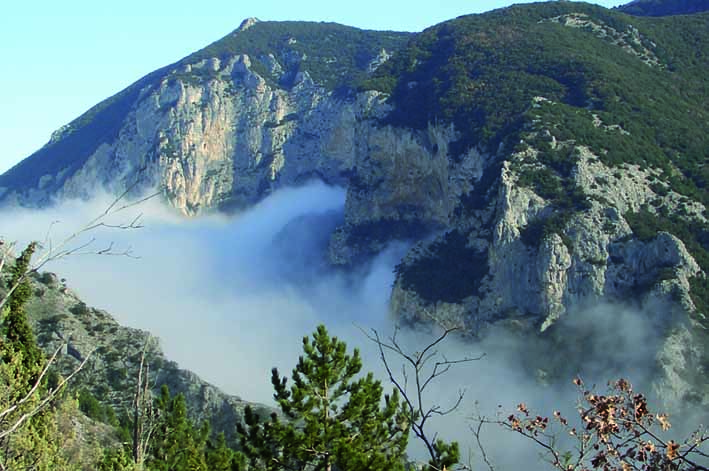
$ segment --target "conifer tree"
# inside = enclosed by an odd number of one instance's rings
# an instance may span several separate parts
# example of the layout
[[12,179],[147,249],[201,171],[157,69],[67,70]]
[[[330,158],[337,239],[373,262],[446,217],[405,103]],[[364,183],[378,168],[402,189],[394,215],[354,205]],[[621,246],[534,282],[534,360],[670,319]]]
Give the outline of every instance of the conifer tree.
[[205,452],[205,457],[208,471],[231,471],[233,468],[233,463],[235,456],[234,451],[230,449],[226,442],[226,438],[223,432],[217,435],[216,439],[209,439]]
[[42,352],[36,343],[31,327],[27,320],[24,308],[32,293],[28,277],[31,259],[37,245],[32,243],[25,249],[12,266],[5,296],[5,303],[0,321],[0,469],[33,469],[38,471],[51,470],[59,471],[71,468],[62,454],[61,445],[62,441],[57,426],[55,411],[49,404],[44,408],[48,394],[41,380],[46,362]]
[[187,417],[186,404],[182,394],[171,397],[167,386],[163,385],[156,405],[159,412],[160,422],[151,440],[148,452],[150,456],[147,461],[148,469],[156,471],[188,470],[193,471],[207,471],[204,454],[205,444],[209,431],[206,425],[198,430]]
[[44,365],[44,358],[40,349],[36,344],[32,330],[27,320],[24,307],[31,295],[31,289],[28,278],[32,256],[36,248],[36,243],[30,243],[16,260],[14,265],[10,270],[11,275],[7,287],[9,292],[6,313],[0,321],[2,325],[2,332],[0,349],[4,362],[9,363],[13,357],[21,358],[22,366],[21,371],[22,377],[16,388],[15,392],[19,398],[28,392],[37,379]]
[[347,354],[345,342],[329,336],[325,327],[321,324],[311,338],[303,337],[304,351],[292,373],[293,384],[289,387],[286,378],[281,378],[276,368],[272,372],[272,383],[275,390],[274,396],[287,422],[274,413],[263,423],[251,409],[247,408],[245,416],[246,424],[239,424],[238,429],[243,451],[254,468],[272,470],[348,470],[392,470],[403,469],[403,459],[408,437],[408,422],[397,392],[385,396],[382,404],[382,384],[374,379],[372,374],[356,379],[363,366],[357,348],[352,355]]

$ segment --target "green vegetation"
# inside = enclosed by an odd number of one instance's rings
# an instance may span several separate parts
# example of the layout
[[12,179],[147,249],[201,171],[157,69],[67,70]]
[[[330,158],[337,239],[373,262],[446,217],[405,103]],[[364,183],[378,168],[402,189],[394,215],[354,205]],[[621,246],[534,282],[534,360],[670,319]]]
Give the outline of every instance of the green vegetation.
[[37,346],[33,333],[26,316],[24,308],[32,293],[28,275],[31,260],[36,248],[36,244],[31,243],[16,260],[10,271],[10,276],[7,287],[8,292],[5,312],[0,313],[0,332],[2,360],[7,363],[11,363],[15,359],[20,358],[23,375],[18,378],[26,386],[16,391],[20,396],[26,394],[37,380],[44,366],[44,358],[41,349]]
[[540,144],[541,151],[536,159],[545,166],[540,167],[527,165],[518,167],[519,185],[532,188],[536,194],[548,200],[551,212],[529,222],[520,235],[523,244],[536,249],[544,238],[557,233],[562,239],[569,250],[573,248],[572,241],[565,235],[564,228],[575,212],[584,211],[590,208],[590,201],[570,176],[576,160],[573,149],[559,148],[553,150]]
[[[249,54],[254,70],[268,80],[285,87],[289,87],[298,71],[307,71],[316,83],[329,89],[353,87],[366,77],[367,66],[383,49],[390,51],[398,50],[411,35],[410,33],[373,31],[363,30],[334,23],[320,23],[289,21],[280,22],[265,21],[257,23],[244,31],[236,31],[179,62],[186,64],[214,57],[225,59],[240,54]],[[272,53],[286,73],[281,81],[270,73],[262,58]]]
[[186,470],[207,471],[205,455],[206,443],[209,433],[208,424],[198,428],[188,419],[184,396],[179,394],[171,398],[168,386],[163,386],[160,395],[156,400],[156,408],[158,412],[158,422],[148,447],[148,458],[146,462],[146,468],[152,471]]
[[641,16],[661,16],[690,14],[702,12],[709,10],[709,0],[636,0],[625,5],[617,7],[618,10],[627,14]]
[[328,470],[332,469],[351,470],[404,470],[403,457],[407,443],[409,426],[405,408],[396,390],[385,396],[381,407],[383,387],[371,374],[355,379],[363,367],[357,348],[350,356],[346,351],[346,344],[335,337],[330,337],[325,327],[321,324],[311,338],[303,337],[303,353],[292,373],[293,384],[288,388],[286,378],[281,378],[276,368],[272,371],[272,382],[275,392],[274,396],[286,421],[273,412],[269,421],[262,423],[249,407],[246,411],[246,426],[238,425],[242,448],[253,468],[270,470],[301,469]]
[[[636,18],[587,4],[556,2],[519,6],[449,21],[417,34],[363,31],[334,24],[260,22],[244,32],[236,32],[179,62],[178,66],[215,57],[222,59],[248,53],[254,69],[276,87],[292,87],[297,74],[306,70],[316,83],[347,99],[353,90],[376,89],[390,93],[395,109],[382,123],[423,129],[431,122],[454,123],[461,137],[451,148],[456,158],[474,145],[499,157],[457,209],[458,216],[485,208],[500,173],[502,159],[512,151],[531,147],[539,152],[535,160],[512,163],[520,185],[530,187],[550,205],[522,231],[522,243],[536,249],[544,238],[557,233],[571,250],[572,244],[564,232],[573,215],[588,208],[588,198],[574,185],[575,146],[586,146],[621,176],[627,163],[661,170],[659,180],[651,185],[659,197],[675,192],[708,205],[709,159],[709,14],[663,18]],[[185,397],[165,387],[155,401],[154,434],[147,450],[146,470],[218,470],[254,468],[282,469],[293,465],[315,469],[401,469],[409,424],[396,395],[383,397],[383,387],[369,375],[355,380],[363,366],[357,352],[348,356],[345,345],[320,327],[312,338],[304,338],[304,353],[294,370],[292,386],[274,370],[272,381],[281,412],[264,418],[250,409],[238,432],[243,453],[231,448],[229,438],[189,419]],[[141,92],[167,77],[196,85],[224,77],[205,67],[184,74],[171,67],[154,72],[76,119],[64,135],[0,177],[0,186],[21,189],[36,186],[41,175],[76,172],[101,143],[114,141]],[[488,272],[487,253],[469,247],[467,234],[450,230],[416,259],[395,267],[404,288],[415,290],[426,301],[458,302],[479,293],[480,284]],[[10,282],[17,285],[0,317],[0,411],[6,410],[33,387],[45,363],[23,311],[32,291],[24,278],[32,253],[31,245],[11,268]],[[106,352],[97,384],[78,388],[78,409],[91,419],[111,425],[128,442],[132,423],[124,403],[118,421],[110,403],[135,380],[127,366],[142,346],[123,340],[120,352]],[[68,461],[62,454],[57,409],[52,403],[18,429],[12,443],[0,438],[0,464],[8,468],[67,469]],[[652,203],[658,210],[624,215],[638,240],[650,240],[663,230],[680,238],[705,272],[709,272],[709,227],[688,219],[680,210],[670,215],[661,198]],[[410,219],[387,219],[348,228],[348,245],[366,248],[394,238],[420,238],[428,228]],[[119,445],[105,448],[98,470],[134,469],[130,450]],[[703,276],[690,279],[692,298],[700,314],[709,315],[709,285]],[[62,377],[54,370],[25,404],[32,408]],[[575,29],[559,23],[554,17],[581,13],[595,24]],[[382,48],[397,54],[369,78],[366,67]],[[68,319],[60,312],[44,319],[39,326],[50,331]],[[74,317],[88,318],[96,313],[80,301],[69,308]],[[283,76],[270,73],[266,58],[271,53],[284,68]],[[634,2],[633,7],[658,9],[667,2]],[[291,114],[278,122],[260,123],[267,128],[281,126],[298,117]],[[90,327],[96,337],[116,326],[104,324]],[[674,276],[671,267],[659,270],[655,281]],[[2,416],[1,427],[27,410]],[[177,155],[168,141],[162,152]],[[367,185],[353,177],[351,185]],[[603,230],[616,230],[609,221]]]
[[527,246],[534,249],[538,248],[542,241],[553,234],[559,235],[567,248],[571,251],[573,249],[573,245],[569,238],[565,235],[564,230],[572,214],[570,211],[555,209],[553,213],[545,217],[535,219],[528,223],[522,231],[520,235],[521,241]]
[[[363,366],[357,350],[349,354],[345,343],[330,335],[322,324],[312,336],[303,338],[303,352],[292,372],[292,385],[274,369],[271,377],[281,414],[273,413],[269,419],[263,409],[246,411],[245,422],[235,423],[240,439],[239,450],[229,442],[224,433],[213,434],[207,422],[196,423],[188,417],[186,400],[182,394],[172,395],[165,384],[156,398],[148,393],[149,405],[140,421],[149,433],[143,435],[144,459],[135,460],[133,434],[138,417],[123,411],[120,420],[86,388],[80,388],[76,402],[57,396],[7,437],[0,435],[0,467],[4,469],[33,469],[39,471],[77,471],[81,469],[95,469],[99,471],[151,471],[358,470],[396,470],[413,469],[404,452],[412,424],[423,417],[445,412],[437,405],[428,412],[413,406],[405,388],[384,396],[382,384],[370,374],[359,376]],[[31,335],[24,335],[22,344],[15,343],[16,354],[11,354],[7,331],[3,329],[0,345],[0,434],[15,420],[30,411],[49,390],[42,385],[27,403],[17,404],[18,395],[27,390],[27,371],[34,371],[36,366],[24,363],[22,352],[36,348]],[[436,357],[432,351],[450,330],[408,359],[414,367],[419,405],[423,388],[451,365],[465,360],[445,360],[436,363],[432,374],[421,368],[427,360]],[[434,435],[434,441],[428,441],[413,428],[434,458],[422,470],[455,469],[460,459],[458,442],[446,442]],[[545,430],[549,419],[532,415],[522,403],[516,413],[492,422],[531,438],[539,436],[545,440],[552,435],[528,435],[535,430]],[[99,442],[77,442],[74,430],[78,422],[83,437],[95,433],[96,421],[104,423],[107,436]],[[596,410],[604,421],[609,418],[605,404],[620,404],[615,398],[583,392],[585,399],[602,403]],[[630,400],[621,403],[649,418],[643,397],[624,387]],[[13,309],[21,308],[31,294],[31,289],[14,290]],[[27,272],[31,248],[13,265],[12,273]],[[447,234],[444,241],[450,245],[465,246],[465,238],[459,234]],[[674,459],[673,469],[693,469],[664,452],[667,464]],[[675,443],[659,441],[652,446],[674,450]],[[554,450],[555,442],[537,441],[547,451]],[[624,413],[610,417],[610,425],[628,415]],[[379,345],[401,352],[396,343]],[[13,404],[21,406],[15,413],[6,413]],[[601,469],[595,464],[593,460],[587,469]],[[4,320],[10,313],[9,306],[4,312]],[[621,445],[628,444],[627,440],[619,438]],[[709,440],[701,437],[700,444]]]
[[[608,164],[634,163],[663,169],[663,177],[677,191],[706,202],[706,184],[709,171],[704,164],[709,146],[708,115],[704,104],[709,88],[709,55],[699,51],[709,51],[709,14],[667,18],[661,20],[635,18],[587,4],[564,2],[520,5],[480,15],[462,17],[430,28],[413,38],[405,48],[376,72],[374,77],[362,86],[391,92],[396,109],[387,119],[389,123],[422,129],[434,121],[453,122],[462,137],[452,149],[458,155],[474,144],[494,151],[501,145],[509,151],[531,132],[544,126],[560,141],[571,139],[579,145],[588,145]],[[588,29],[563,26],[550,18],[573,13],[585,14],[597,24],[627,34],[632,23],[643,36],[642,45],[656,55],[662,66],[649,66],[639,58]],[[589,108],[601,119],[603,126],[595,126]],[[533,107],[533,99],[538,96],[548,99],[538,107]]]
[[[56,405],[40,409],[43,399],[47,394],[47,377],[41,375],[46,363],[43,353],[36,344],[32,330],[27,321],[24,308],[32,293],[28,277],[31,259],[36,247],[34,243],[29,245],[15,261],[9,272],[6,289],[0,299],[7,302],[0,313],[0,469],[32,469],[40,471],[61,470],[69,469],[67,459],[61,452],[59,433],[55,416]],[[8,434],[14,427],[18,432]],[[6,261],[3,253],[2,262]]]
[[498,162],[490,165],[485,169],[480,179],[475,185],[472,191],[462,196],[459,204],[454,211],[457,216],[465,214],[471,214],[471,211],[483,209],[490,203],[490,191],[498,181],[501,173],[502,165]]
[[413,290],[425,300],[432,302],[441,301],[455,303],[469,296],[478,294],[479,285],[484,276],[488,273],[487,254],[467,247],[467,237],[456,230],[445,234],[441,240],[433,244],[424,255],[407,264],[403,262],[396,266],[395,271],[400,278],[404,288]]
[[365,249],[372,244],[383,243],[392,240],[414,240],[423,236],[429,229],[419,221],[402,219],[385,218],[375,221],[367,221],[361,224],[351,226],[348,231],[347,240],[348,245],[360,249]]

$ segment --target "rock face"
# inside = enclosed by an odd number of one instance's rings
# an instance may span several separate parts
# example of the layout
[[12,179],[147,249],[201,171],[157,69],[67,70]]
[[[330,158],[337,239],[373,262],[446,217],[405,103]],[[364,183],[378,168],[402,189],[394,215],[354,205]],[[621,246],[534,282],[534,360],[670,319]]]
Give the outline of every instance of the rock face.
[[[490,207],[475,211],[472,219],[486,220],[491,233],[480,237],[480,227],[463,220],[455,221],[457,230],[466,231],[472,226],[467,243],[487,251],[487,274],[481,278],[478,296],[459,300],[468,309],[452,308],[460,314],[491,320],[505,311],[538,317],[541,330],[545,329],[566,312],[566,307],[607,298],[621,299],[634,290],[647,296],[673,296],[689,303],[688,280],[702,272],[679,238],[662,231],[649,241],[640,241],[632,237],[633,233],[621,214],[644,205],[658,197],[649,187],[648,174],[636,168],[630,168],[621,174],[598,163],[587,149],[581,147],[578,151],[579,158],[574,179],[588,199],[588,209],[575,214],[562,230],[530,242],[523,235],[532,221],[550,211],[549,202],[518,182],[523,169],[513,165],[520,160],[529,166],[535,152],[514,155],[501,169],[498,193]],[[404,299],[413,299],[411,294],[405,296],[401,292],[406,290],[404,276],[399,278],[393,297],[397,306]],[[594,183],[595,179],[613,178],[613,172],[619,176],[613,185],[601,188]],[[433,317],[449,318],[450,305],[445,303],[440,314],[433,308]],[[411,265],[417,258],[415,254],[426,252],[414,250],[403,263]],[[703,216],[699,212],[694,215],[703,223]],[[671,205],[672,197],[664,200]],[[472,319],[461,318],[462,323]],[[436,241],[423,243],[429,246]]]
[[[346,185],[357,161],[365,160],[367,149],[382,145],[390,149],[416,140],[413,136],[376,129],[374,122],[389,111],[380,92],[366,92],[353,96],[351,90],[334,89],[315,82],[307,68],[312,63],[321,82],[343,79],[334,74],[369,75],[390,57],[385,47],[402,42],[409,34],[365,32],[337,25],[297,23],[263,23],[251,17],[228,37],[172,66],[153,73],[54,133],[45,147],[0,178],[0,199],[25,205],[44,205],[56,198],[86,198],[101,189],[118,192],[138,182],[140,187],[155,186],[162,190],[169,204],[190,217],[217,208],[242,208],[256,202],[275,189],[317,178],[332,184]],[[237,53],[266,36],[285,35],[286,39],[272,47],[273,53]],[[332,51],[320,43],[322,35],[333,40]],[[358,47],[355,59],[339,48]]]
[[[512,319],[544,333],[576,306],[603,301],[629,301],[664,320],[668,339],[658,353],[661,389],[677,402],[702,386],[687,380],[690,367],[706,378],[707,356],[696,335],[707,323],[698,301],[705,275],[696,255],[708,250],[703,235],[686,237],[688,226],[706,227],[705,197],[672,187],[677,177],[705,170],[678,168],[679,159],[652,162],[645,154],[680,155],[686,146],[645,148],[645,136],[668,125],[666,116],[652,126],[618,119],[607,109],[640,93],[632,80],[621,84],[634,92],[624,95],[600,80],[618,80],[617,70],[628,68],[648,82],[665,79],[678,68],[651,38],[615,13],[594,7],[555,3],[538,7],[518,7],[529,23],[515,23],[500,11],[488,17],[500,23],[500,45],[493,44],[477,20],[463,18],[423,32],[418,47],[402,49],[407,36],[316,27],[317,35],[307,36],[301,24],[272,24],[250,19],[228,37],[170,67],[157,71],[55,133],[46,147],[0,178],[0,197],[7,202],[45,204],[55,198],[87,197],[98,188],[121,192],[136,182],[162,191],[167,202],[186,215],[247,207],[279,188],[317,179],[348,188],[343,221],[330,237],[329,262],[346,268],[364,261],[398,239],[415,244],[399,265],[391,299],[392,314],[409,321],[432,320],[445,325],[464,325],[470,335],[481,335],[490,324]],[[582,63],[590,78],[578,77],[576,69],[553,74],[578,58],[553,58],[526,84],[518,84],[519,72],[540,64],[508,64],[494,54],[509,40],[516,45],[529,30],[583,41],[606,53],[597,62]],[[487,88],[508,93],[519,107],[505,123],[507,134],[491,138],[496,131],[479,117],[486,114],[495,124],[509,104],[496,102],[493,111],[475,108],[475,101],[457,103],[458,96],[488,97]],[[486,46],[486,61],[457,78],[466,86],[441,83],[434,67],[444,67],[446,78]],[[642,231],[650,219],[665,222],[682,213],[682,227]],[[655,97],[615,111],[653,112]],[[387,76],[397,55],[390,46],[400,47],[401,76]],[[439,40],[442,48],[419,59],[414,55]],[[634,160],[613,161],[613,151],[624,155],[641,150]],[[68,148],[82,157],[65,162],[58,153]],[[458,53],[458,49],[473,49],[446,61],[435,53]],[[406,118],[423,106],[423,123]],[[396,82],[396,86],[373,86],[368,79]],[[362,41],[360,51],[346,50],[354,40]],[[554,95],[533,95],[536,85]],[[509,78],[496,71],[509,66]],[[610,72],[600,68],[615,60]],[[444,95],[449,85],[456,93]]]
[[[445,301],[421,295],[427,290],[413,276],[420,266],[440,256],[440,252],[433,248],[444,242],[444,235],[418,244],[403,261],[392,294],[392,311],[410,321],[433,320],[448,326],[464,326],[472,335],[483,335],[487,327],[498,321],[516,319],[543,332],[575,307],[604,302],[632,302],[666,330],[668,335],[657,353],[661,370],[655,387],[669,407],[679,407],[688,397],[707,405],[707,385],[688,372],[690,368],[705,372],[704,328],[694,321],[687,321],[684,313],[694,310],[690,289],[690,279],[703,276],[702,270],[679,238],[667,232],[659,232],[647,240],[638,240],[622,215],[643,208],[664,212],[685,211],[701,225],[706,223],[702,205],[683,203],[679,195],[670,193],[661,198],[651,189],[652,172],[630,166],[621,172],[605,167],[587,148],[576,148],[577,163],[571,177],[587,198],[585,211],[575,212],[557,231],[529,236],[536,221],[549,221],[552,216],[551,203],[520,183],[526,170],[539,164],[534,150],[511,155],[501,168],[497,195],[486,208],[472,211],[469,220],[452,217],[452,228],[466,235],[466,246],[484,252],[486,265],[477,278],[477,288],[468,295]],[[595,181],[613,179],[613,184],[600,186]],[[460,282],[454,275],[447,279],[447,284]]]
[[[100,145],[72,175],[42,175],[38,187],[15,194],[14,198],[25,204],[36,204],[49,199],[45,188],[56,188],[55,196],[61,198],[87,197],[103,186],[118,192],[136,178],[139,169],[147,169],[150,183],[163,189],[169,203],[188,216],[219,207],[245,207],[259,200],[276,188],[301,184],[314,177],[336,185],[346,185],[355,170],[368,178],[378,178],[372,166],[385,166],[376,170],[380,176],[398,174],[411,152],[420,162],[421,168],[408,177],[409,182],[424,177],[442,193],[447,170],[445,147],[433,153],[430,149],[439,140],[445,146],[447,130],[433,129],[421,136],[410,131],[375,127],[376,119],[384,116],[388,109],[381,94],[376,92],[361,93],[352,101],[344,102],[314,83],[306,72],[298,75],[291,89],[285,90],[271,86],[251,68],[251,58],[243,55],[222,63],[215,59],[185,66],[142,92],[143,96],[123,121],[117,140]],[[377,209],[383,217],[391,217],[397,204],[419,204],[415,194],[393,195]],[[443,194],[437,208],[431,208],[421,215],[434,221],[446,218]],[[180,77],[180,73],[194,74],[204,70],[216,76],[212,79],[199,84]],[[359,205],[353,192],[352,205]]]

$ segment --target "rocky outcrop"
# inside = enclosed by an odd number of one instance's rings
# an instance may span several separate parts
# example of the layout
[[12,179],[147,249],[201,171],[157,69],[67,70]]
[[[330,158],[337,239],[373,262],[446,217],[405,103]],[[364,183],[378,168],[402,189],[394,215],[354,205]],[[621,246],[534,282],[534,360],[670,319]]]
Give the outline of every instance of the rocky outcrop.
[[[147,168],[151,183],[163,189],[169,203],[185,214],[192,215],[221,206],[242,207],[257,201],[277,187],[296,184],[317,176],[332,183],[343,183],[342,173],[352,165],[353,152],[346,149],[355,113],[376,104],[376,97],[364,97],[361,102],[342,107],[309,80],[307,73],[299,77],[290,91],[273,87],[251,69],[251,59],[244,55],[223,63],[217,59],[188,65],[164,78],[157,87],[146,94],[127,117],[117,140],[98,149],[81,169],[64,182],[60,195],[64,197],[84,196],[97,182],[114,183],[117,170],[123,174],[117,181],[126,182],[134,178],[138,169]],[[203,82],[193,80],[200,73],[209,77]],[[313,137],[331,137],[326,143]],[[112,169],[120,161],[121,170]]]
[[[676,406],[689,395],[706,401],[705,384],[693,380],[687,365],[702,370],[703,349],[696,337],[704,331],[700,326],[688,327],[686,313],[693,309],[690,294],[690,278],[701,276],[702,270],[679,238],[667,232],[660,232],[646,241],[636,238],[623,215],[643,209],[684,212],[701,224],[705,222],[702,205],[677,195],[656,183],[654,171],[629,165],[621,170],[607,167],[585,147],[574,149],[577,160],[569,178],[584,195],[584,207],[569,212],[567,217],[550,231],[537,233],[535,241],[530,235],[535,224],[553,221],[560,211],[551,201],[540,196],[531,188],[520,184],[526,171],[543,169],[533,148],[508,156],[500,168],[496,195],[485,208],[473,210],[468,220],[452,217],[450,229],[467,233],[467,247],[485,252],[487,265],[475,289],[454,302],[424,298],[420,293],[425,289],[406,280],[430,255],[431,248],[442,242],[443,236],[418,244],[402,262],[391,298],[391,310],[408,322],[433,320],[443,325],[464,326],[469,334],[480,335],[492,324],[504,325],[516,319],[543,332],[576,307],[604,302],[634,302],[667,336],[658,351],[658,362],[661,366],[655,388],[669,407]],[[481,227],[491,227],[490,235],[481,237]],[[458,282],[452,276],[447,283]]]
[[581,28],[589,30],[598,37],[620,47],[626,52],[640,58],[646,65],[656,67],[664,67],[653,50],[656,45],[644,38],[637,29],[631,25],[624,31],[620,31],[600,21],[592,19],[587,14],[573,13],[551,18],[544,21],[554,21],[567,27],[576,28]]

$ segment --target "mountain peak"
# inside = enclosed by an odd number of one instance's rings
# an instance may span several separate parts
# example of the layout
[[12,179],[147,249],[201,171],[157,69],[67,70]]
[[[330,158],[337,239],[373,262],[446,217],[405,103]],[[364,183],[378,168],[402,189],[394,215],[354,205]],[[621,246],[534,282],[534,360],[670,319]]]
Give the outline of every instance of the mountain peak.
[[258,18],[252,17],[250,17],[243,20],[237,30],[240,31],[244,31],[260,21]]

